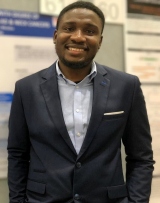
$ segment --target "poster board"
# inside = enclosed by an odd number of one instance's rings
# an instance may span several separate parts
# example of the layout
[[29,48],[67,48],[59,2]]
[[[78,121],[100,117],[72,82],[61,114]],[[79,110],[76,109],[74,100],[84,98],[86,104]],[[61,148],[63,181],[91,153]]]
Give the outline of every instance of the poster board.
[[124,34],[125,42],[125,52],[126,72],[138,76],[140,80],[142,89],[145,99],[149,121],[151,129],[152,141],[152,146],[154,154],[154,160],[156,161],[155,168],[153,173],[152,190],[150,201],[150,203],[156,203],[160,202],[160,195],[159,191],[160,181],[160,138],[159,134],[160,130],[160,2],[152,0],[148,1],[144,0],[126,0],[127,4],[126,21]]
[[0,178],[5,178],[7,175],[7,151],[8,125],[8,121],[12,99],[15,85],[15,82],[20,79],[50,66],[57,58],[57,57],[53,43],[53,35],[55,28],[56,22],[56,18],[50,16],[40,15],[37,13],[24,12],[5,10],[0,10],[0,42],[1,46],[0,65],[1,63],[0,70]]

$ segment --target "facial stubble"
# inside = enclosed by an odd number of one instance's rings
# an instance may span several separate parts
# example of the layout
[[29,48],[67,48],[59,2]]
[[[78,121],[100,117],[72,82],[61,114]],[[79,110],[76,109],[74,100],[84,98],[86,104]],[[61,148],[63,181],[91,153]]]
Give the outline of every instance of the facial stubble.
[[[77,61],[73,62],[74,61],[69,61],[66,59],[64,58],[66,57],[61,57],[57,56],[59,57],[59,59],[63,64],[69,68],[74,69],[82,69],[88,66],[92,61],[94,57],[93,55],[93,57],[86,60],[81,61]],[[58,55],[56,46],[55,45],[55,49],[57,54]]]

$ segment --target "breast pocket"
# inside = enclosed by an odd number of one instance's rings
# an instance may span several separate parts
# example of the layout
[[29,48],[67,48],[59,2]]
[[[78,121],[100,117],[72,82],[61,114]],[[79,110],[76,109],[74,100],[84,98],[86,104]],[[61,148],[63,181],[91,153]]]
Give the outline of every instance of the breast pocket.
[[105,115],[104,113],[103,120],[107,120],[116,119],[124,118],[125,114],[126,113],[119,113],[121,114],[117,114]]

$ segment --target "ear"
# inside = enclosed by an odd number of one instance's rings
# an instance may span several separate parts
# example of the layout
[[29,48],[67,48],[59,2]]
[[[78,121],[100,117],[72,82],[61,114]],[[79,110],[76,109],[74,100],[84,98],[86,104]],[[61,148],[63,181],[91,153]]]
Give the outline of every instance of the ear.
[[99,45],[98,49],[100,49],[102,43],[103,37],[102,35],[101,35],[99,43]]
[[53,43],[56,44],[57,36],[57,29],[56,29],[53,36]]

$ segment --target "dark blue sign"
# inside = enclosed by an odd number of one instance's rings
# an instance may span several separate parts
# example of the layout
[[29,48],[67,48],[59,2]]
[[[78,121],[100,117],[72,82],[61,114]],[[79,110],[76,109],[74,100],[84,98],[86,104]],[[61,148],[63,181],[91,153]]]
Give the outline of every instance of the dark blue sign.
[[3,102],[12,102],[13,98],[13,94],[9,93],[0,93],[0,103]]
[[9,35],[22,36],[49,37],[53,37],[54,29],[55,31],[56,21],[56,17],[43,15],[39,15],[38,13],[24,12],[17,11],[3,10],[0,9],[0,35]]

